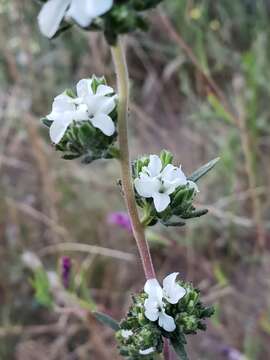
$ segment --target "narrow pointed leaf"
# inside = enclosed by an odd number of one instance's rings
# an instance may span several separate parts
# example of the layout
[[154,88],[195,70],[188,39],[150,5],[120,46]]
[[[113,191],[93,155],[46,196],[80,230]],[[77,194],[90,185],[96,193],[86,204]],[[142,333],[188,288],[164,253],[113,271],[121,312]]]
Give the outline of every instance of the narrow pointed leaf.
[[174,339],[172,339],[171,342],[172,345],[176,354],[177,354],[179,359],[184,360],[189,360],[188,356],[185,350],[185,347],[183,343]]
[[50,127],[53,122],[53,121],[46,118],[42,118],[41,121],[46,127],[50,128]]
[[211,170],[217,163],[220,159],[219,157],[212,160],[206,164],[201,167],[190,175],[188,178],[188,180],[195,182],[197,181],[203,176]]
[[196,210],[187,214],[182,215],[183,220],[184,219],[188,219],[193,218],[200,217],[208,213],[208,209],[203,209],[201,210]]
[[93,314],[98,321],[107,326],[111,328],[112,330],[117,331],[120,329],[118,322],[112,318],[110,316],[100,312],[93,312]]
[[161,221],[162,224],[167,227],[172,226],[172,227],[176,227],[185,226],[185,222],[181,221],[165,221],[167,222]]
[[234,120],[229,112],[225,110],[224,106],[222,104],[217,97],[212,94],[211,93],[208,97],[208,101],[209,103],[212,107],[218,117],[224,120],[228,123],[234,124]]
[[65,24],[60,28],[59,28],[55,34],[51,39],[54,39],[61,35],[61,34],[72,27],[72,24],[67,23]]

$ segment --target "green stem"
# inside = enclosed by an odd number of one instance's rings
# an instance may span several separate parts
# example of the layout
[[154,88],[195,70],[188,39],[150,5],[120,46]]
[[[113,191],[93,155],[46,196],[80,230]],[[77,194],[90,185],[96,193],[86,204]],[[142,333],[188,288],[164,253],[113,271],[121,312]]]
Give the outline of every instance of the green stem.
[[149,249],[145,236],[145,230],[140,220],[136,204],[130,163],[128,137],[128,127],[129,95],[129,77],[124,48],[120,39],[118,39],[117,44],[111,48],[118,84],[118,132],[119,146],[121,155],[120,156],[122,185],[126,204],[130,218],[134,235],[137,245],[142,263],[146,279],[150,279],[156,277]]

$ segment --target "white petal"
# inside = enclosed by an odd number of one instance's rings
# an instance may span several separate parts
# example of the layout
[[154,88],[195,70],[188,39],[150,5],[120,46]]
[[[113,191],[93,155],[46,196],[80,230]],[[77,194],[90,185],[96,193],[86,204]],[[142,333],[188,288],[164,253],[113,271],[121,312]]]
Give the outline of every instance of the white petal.
[[53,122],[50,127],[49,134],[50,132],[50,137],[52,141],[52,142],[56,144],[60,142],[60,141],[64,135],[69,125],[72,121],[72,119],[64,118],[59,118],[58,120]]
[[160,184],[159,180],[157,179],[151,178],[148,176],[144,174],[141,174],[139,178],[137,178],[134,180],[134,184],[135,188],[139,195],[146,198],[153,197],[154,194],[159,190]]
[[80,26],[85,27],[89,26],[91,24],[93,17],[87,10],[89,0],[72,0],[72,2],[69,10],[66,15],[74,19]]
[[187,182],[186,176],[185,175],[181,169],[179,166],[179,168],[172,165],[173,164],[169,164],[163,169],[162,174],[162,178],[163,180],[171,182],[177,180],[179,184],[181,184],[185,185]]
[[[108,11],[109,10],[110,10],[113,4],[113,0],[87,0],[87,13],[94,18],[102,15]],[[79,1],[81,0],[76,0]]]
[[105,135],[109,136],[113,135],[115,131],[115,127],[114,123],[110,117],[108,115],[104,114],[98,114],[91,118],[90,119],[90,120],[94,126],[102,131]]
[[177,184],[179,183],[171,182],[164,181],[163,183],[164,193],[166,193],[168,195],[172,194],[176,189],[179,185]]
[[96,97],[97,104],[98,102],[97,111],[95,112],[99,113],[110,114],[114,109],[116,105],[115,98],[116,98],[115,96],[111,97],[99,96],[98,94]]
[[162,301],[162,295],[163,297],[162,289],[157,279],[150,279],[146,281],[144,288],[144,292],[148,294],[149,298],[157,299]]
[[88,96],[89,95],[93,95],[92,84],[92,80],[90,79],[82,79],[77,83],[76,88],[78,97],[83,98]]
[[141,355],[148,355],[154,352],[155,352],[155,348],[153,347],[149,347],[151,348],[148,348],[144,350],[140,350],[139,353]]
[[149,158],[150,159],[149,163],[147,167],[147,170],[150,176],[153,177],[158,176],[160,174],[162,167],[162,163],[160,159],[157,155],[150,155]]
[[107,95],[114,93],[114,89],[112,87],[102,84],[98,86],[96,93],[98,95],[104,96]]
[[159,315],[159,320],[158,322],[159,326],[166,330],[168,332],[173,332],[176,328],[176,326],[173,317],[172,317],[168,315],[164,312],[161,312]]
[[181,298],[185,296],[186,292],[186,291],[183,287],[176,283],[176,278],[179,273],[175,272],[166,277],[163,281],[163,292],[164,296],[169,303],[174,304],[178,303],[178,302]]
[[54,99],[52,107],[52,112],[50,115],[53,113],[62,113],[68,111],[74,111],[76,107],[75,106],[74,99],[73,99],[65,94],[66,93],[63,93],[59,95]]
[[40,29],[43,35],[47,36],[49,38],[53,37],[57,31],[62,20],[63,19],[68,6],[69,5],[71,0],[48,0],[43,6],[38,16],[38,21]]
[[147,298],[144,303],[145,313],[146,318],[150,320],[151,321],[155,321],[158,319],[159,315],[158,303],[155,299],[151,298]]
[[170,198],[168,194],[164,193],[155,192],[153,196],[154,204],[157,211],[157,212],[161,212],[165,210],[168,206],[170,203]]
[[89,95],[84,97],[84,101],[87,105],[90,116],[95,116],[96,114],[100,114],[102,113],[108,115],[112,112],[116,105],[115,101],[115,97],[109,97],[97,95]]

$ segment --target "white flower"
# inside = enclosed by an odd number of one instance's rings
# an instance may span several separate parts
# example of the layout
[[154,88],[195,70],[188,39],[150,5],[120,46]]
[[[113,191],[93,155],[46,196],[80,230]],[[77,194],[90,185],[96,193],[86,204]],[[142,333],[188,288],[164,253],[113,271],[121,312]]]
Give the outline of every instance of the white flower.
[[50,127],[50,135],[52,142],[56,144],[59,143],[68,127],[73,121],[83,121],[88,120],[88,116],[87,107],[84,103],[79,105],[76,103],[76,99],[71,98],[71,97],[64,93],[63,93],[58,96],[54,100],[52,108],[52,112],[46,117],[53,122]]
[[149,347],[151,348],[148,348],[144,350],[140,350],[139,353],[141,355],[148,355],[156,351],[157,350],[153,347]]
[[115,132],[115,126],[112,120],[109,115],[112,112],[116,105],[115,96],[105,96],[114,93],[114,89],[106,85],[100,84],[97,88],[96,93],[93,92],[92,87],[92,79],[81,79],[77,85],[77,93],[82,103],[87,105],[87,109],[89,117],[89,119],[94,127],[99,128],[105,135],[110,136]]
[[47,37],[52,38],[55,34],[59,28],[61,22],[65,16],[73,18],[80,26],[85,27],[89,26],[93,19],[104,14],[109,10],[110,10],[113,4],[113,0],[48,0],[43,6],[38,16],[38,21],[41,32]]
[[185,175],[181,169],[181,167],[176,167],[171,164],[166,165],[162,171],[162,163],[160,159],[157,155],[150,155],[150,160],[148,166],[143,168],[141,174],[140,172],[139,177],[134,180],[134,184],[137,191],[140,196],[147,198],[153,198],[154,204],[157,212],[161,212],[165,210],[170,203],[170,195],[175,191],[178,186],[188,184],[193,187],[194,187],[197,192],[197,187],[195,183],[188,181]]
[[145,312],[145,316],[151,321],[158,321],[159,326],[164,328],[166,331],[171,332],[175,330],[176,326],[174,320],[171,316],[167,315],[165,311],[165,305],[162,299],[166,299],[170,304],[175,304],[186,294],[186,290],[183,287],[176,283],[176,278],[179,273],[172,273],[166,277],[163,281],[163,289],[160,285],[156,279],[151,279],[146,282],[144,289],[148,296],[144,303]]
[[122,331],[121,329],[121,334],[124,339],[128,339],[129,337],[133,335],[133,331],[131,330],[127,330],[123,329]]
[[92,80],[82,79],[77,85],[77,93],[79,97],[73,98],[66,94],[65,92],[56,97],[53,103],[52,112],[46,117],[53,122],[50,127],[50,135],[52,142],[56,144],[60,142],[64,135],[69,125],[74,121],[90,121],[94,127],[99,128],[105,135],[110,136],[115,132],[115,126],[109,115],[116,105],[115,96],[105,96],[113,93],[113,89],[106,85],[100,84],[97,88],[96,94],[94,94],[91,86]]
[[25,266],[34,271],[35,270],[42,267],[42,264],[40,260],[37,256],[37,255],[30,251],[25,251],[22,255],[21,257],[22,261],[23,262]]

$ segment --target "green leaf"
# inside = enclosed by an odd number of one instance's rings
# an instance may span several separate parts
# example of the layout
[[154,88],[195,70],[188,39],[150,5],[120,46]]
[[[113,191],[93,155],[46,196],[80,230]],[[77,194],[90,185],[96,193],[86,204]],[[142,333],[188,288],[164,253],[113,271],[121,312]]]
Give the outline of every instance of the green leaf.
[[71,160],[76,159],[80,157],[80,154],[66,154],[62,156],[62,159],[67,160]]
[[109,153],[111,157],[118,159],[120,159],[121,155],[120,149],[116,147],[112,146],[111,146],[109,150]]
[[206,215],[208,213],[208,209],[204,209],[200,210],[197,210],[190,212],[186,214],[182,214],[181,217],[184,219],[188,219],[200,217]]
[[188,180],[195,182],[199,180],[199,179],[210,171],[217,163],[220,159],[221,158],[217,157],[201,167],[190,175],[188,178]]
[[93,312],[93,314],[98,321],[105,325],[110,327],[112,330],[117,331],[120,329],[118,322],[112,318],[110,316],[100,312]]
[[47,127],[50,128],[50,127],[53,122],[53,121],[46,118],[43,118],[39,120]]
[[214,275],[219,285],[219,286],[224,287],[229,285],[229,281],[225,273],[222,268],[220,263],[215,263],[213,269]]
[[50,39],[54,39],[61,35],[61,34],[71,28],[73,25],[69,23],[65,23],[64,25],[60,27],[53,37]]
[[176,222],[172,221],[160,221],[163,225],[167,227],[171,226],[172,227],[176,227],[185,226],[185,222],[183,221],[174,221]]
[[70,97],[72,98],[76,98],[76,95],[74,91],[72,90],[74,89],[69,88],[65,90],[65,94]]
[[178,356],[179,359],[184,360],[189,360],[187,353],[186,354],[184,343],[179,341],[180,340],[175,339],[171,339],[171,343],[173,347],[175,352]]
[[211,94],[209,95],[208,96],[208,101],[210,105],[211,105],[217,116],[223,119],[227,122],[232,124],[233,122],[234,124],[234,119],[232,119],[232,116],[226,111],[224,107],[220,101],[215,95]]
[[48,278],[46,271],[42,268],[37,268],[39,269],[35,270],[33,280],[32,278],[31,283],[35,291],[35,297],[38,303],[46,307],[51,308],[53,304],[53,300],[52,296],[50,292],[50,286]]
[[167,165],[172,163],[173,159],[173,155],[168,151],[167,150],[163,150],[160,152],[160,156],[159,156],[163,166],[163,168]]

